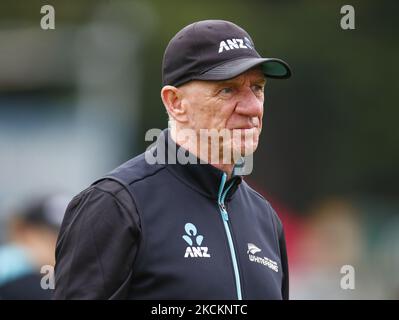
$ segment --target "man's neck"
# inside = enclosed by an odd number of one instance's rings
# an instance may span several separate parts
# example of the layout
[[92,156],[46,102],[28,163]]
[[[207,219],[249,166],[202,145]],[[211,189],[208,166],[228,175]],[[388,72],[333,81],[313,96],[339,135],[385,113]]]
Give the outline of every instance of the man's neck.
[[234,164],[211,164],[211,165],[224,172],[227,174],[227,179],[228,181],[231,177],[233,172]]
[[188,139],[180,140],[178,139],[179,135],[176,135],[176,130],[170,130],[171,138],[175,143],[181,146],[202,161],[208,163],[213,166],[227,174],[227,179],[230,179],[232,175],[234,167],[234,163],[226,164],[222,163],[223,157],[219,155],[219,162],[211,161],[211,155],[212,153],[208,151],[211,149],[209,145],[203,146],[203,148],[207,148],[208,152],[204,155],[202,154],[199,141],[199,138],[197,138],[196,142]]

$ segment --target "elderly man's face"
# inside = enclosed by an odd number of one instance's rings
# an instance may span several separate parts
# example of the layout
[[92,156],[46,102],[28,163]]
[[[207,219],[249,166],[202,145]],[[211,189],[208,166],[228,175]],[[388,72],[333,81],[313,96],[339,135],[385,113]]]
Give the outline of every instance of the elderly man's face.
[[236,154],[244,155],[248,155],[252,153],[256,150],[262,126],[264,95],[264,89],[266,80],[260,69],[256,68],[248,71],[232,79],[220,81],[192,81],[180,87],[182,95],[182,103],[186,104],[188,119],[187,126],[200,134],[200,129],[218,129],[216,130],[228,129],[231,134],[232,139],[223,139],[223,146],[227,144],[233,148],[226,148]]

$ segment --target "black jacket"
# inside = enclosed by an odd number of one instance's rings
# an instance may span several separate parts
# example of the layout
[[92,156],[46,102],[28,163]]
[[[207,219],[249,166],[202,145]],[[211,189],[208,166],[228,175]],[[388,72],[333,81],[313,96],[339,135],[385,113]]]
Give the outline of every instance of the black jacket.
[[55,274],[56,284],[55,299],[288,299],[288,268],[284,236],[281,222],[269,203],[249,186],[240,176],[234,176],[227,182],[225,173],[208,164],[149,164],[145,156],[169,155],[165,150],[165,145],[177,147],[170,139],[159,139],[154,147],[125,163],[75,197],[68,206],[57,243]]

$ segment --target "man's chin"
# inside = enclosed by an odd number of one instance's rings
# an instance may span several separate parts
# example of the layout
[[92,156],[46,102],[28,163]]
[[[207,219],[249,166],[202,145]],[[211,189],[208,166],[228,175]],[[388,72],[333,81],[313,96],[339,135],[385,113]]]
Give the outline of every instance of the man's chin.
[[235,163],[241,159],[239,158],[246,157],[253,155],[257,148],[258,144],[247,144],[243,143],[239,146],[237,145],[232,149],[231,150],[231,159],[232,163]]
[[258,146],[259,138],[258,132],[257,130],[255,131],[251,129],[248,129],[252,131],[248,131],[246,130],[240,138],[239,138],[234,139],[233,144],[233,148],[235,152],[239,152],[242,156],[248,156],[254,153],[256,150]]
[[258,144],[253,144],[247,145],[249,144],[243,144],[240,149],[240,153],[242,157],[246,157],[252,155],[256,151]]

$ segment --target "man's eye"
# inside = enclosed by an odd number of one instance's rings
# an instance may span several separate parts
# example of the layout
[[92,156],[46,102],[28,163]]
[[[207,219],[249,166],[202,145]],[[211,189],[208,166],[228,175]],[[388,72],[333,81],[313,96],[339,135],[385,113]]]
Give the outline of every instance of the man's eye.
[[222,89],[221,88],[220,93],[224,94],[228,94],[233,92],[233,88],[229,87],[227,87]]
[[253,84],[252,89],[254,93],[259,93],[264,91],[264,87],[260,85],[254,85]]
[[263,86],[256,84],[252,86],[252,89],[254,92],[259,91],[263,91]]

